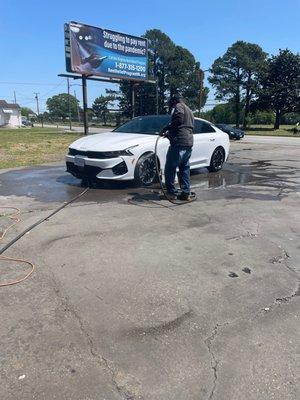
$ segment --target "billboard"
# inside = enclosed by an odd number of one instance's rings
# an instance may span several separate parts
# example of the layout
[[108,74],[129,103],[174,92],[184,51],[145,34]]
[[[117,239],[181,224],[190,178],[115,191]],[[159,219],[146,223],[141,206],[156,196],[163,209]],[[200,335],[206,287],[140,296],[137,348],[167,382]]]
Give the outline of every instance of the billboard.
[[123,79],[138,80],[148,80],[148,44],[146,39],[109,30],[78,23],[71,22],[65,25],[65,43],[66,67],[67,71],[87,75],[92,75]]

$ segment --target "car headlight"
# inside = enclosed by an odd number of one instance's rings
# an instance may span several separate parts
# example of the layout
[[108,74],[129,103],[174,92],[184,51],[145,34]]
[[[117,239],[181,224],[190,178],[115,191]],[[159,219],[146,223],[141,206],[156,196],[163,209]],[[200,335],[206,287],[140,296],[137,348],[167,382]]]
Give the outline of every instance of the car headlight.
[[138,146],[139,145],[133,145],[135,146],[131,146],[123,150],[117,151],[105,152],[106,154],[111,156],[112,158],[114,157],[123,156],[134,155],[130,150]]
[[72,156],[80,155],[88,158],[107,159],[115,158],[121,156],[130,156],[134,155],[130,150],[139,145],[134,145],[136,146],[131,146],[123,150],[113,151],[99,151],[79,150],[69,147],[69,151],[68,154]]

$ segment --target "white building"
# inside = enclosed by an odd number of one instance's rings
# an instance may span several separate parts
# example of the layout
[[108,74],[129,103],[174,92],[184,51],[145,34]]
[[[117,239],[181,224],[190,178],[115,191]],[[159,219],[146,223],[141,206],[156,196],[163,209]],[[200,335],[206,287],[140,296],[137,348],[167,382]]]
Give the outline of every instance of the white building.
[[8,103],[4,100],[0,100],[0,128],[1,126],[14,127],[21,127],[21,109],[19,105],[17,104],[12,104]]

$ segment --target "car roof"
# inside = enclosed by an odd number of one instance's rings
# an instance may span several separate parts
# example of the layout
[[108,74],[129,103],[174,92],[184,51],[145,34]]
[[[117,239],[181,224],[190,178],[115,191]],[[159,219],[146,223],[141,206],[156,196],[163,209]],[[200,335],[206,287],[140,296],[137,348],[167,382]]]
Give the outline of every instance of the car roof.
[[[161,114],[155,115],[157,114],[153,114],[149,115],[146,115],[133,117],[135,118],[152,117],[171,117],[171,115],[169,114]],[[198,120],[210,123],[210,124],[214,124],[212,122],[198,117],[194,117],[195,120]]]

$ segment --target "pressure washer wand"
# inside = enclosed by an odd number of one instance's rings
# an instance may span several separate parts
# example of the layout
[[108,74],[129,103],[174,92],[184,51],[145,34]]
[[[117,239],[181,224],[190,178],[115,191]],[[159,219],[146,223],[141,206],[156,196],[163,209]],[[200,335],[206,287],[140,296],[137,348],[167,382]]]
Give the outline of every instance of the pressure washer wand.
[[[170,197],[167,192],[163,184],[161,176],[161,171],[159,167],[157,151],[158,145],[159,140],[162,138],[166,138],[166,136],[164,136],[158,135],[157,139],[156,139],[154,152],[155,154],[155,164],[158,178],[161,189],[166,199],[171,203],[175,205],[181,205],[186,203],[186,201],[177,201],[171,198]],[[190,202],[195,201],[196,199],[196,195],[193,196],[195,197],[187,202]]]

